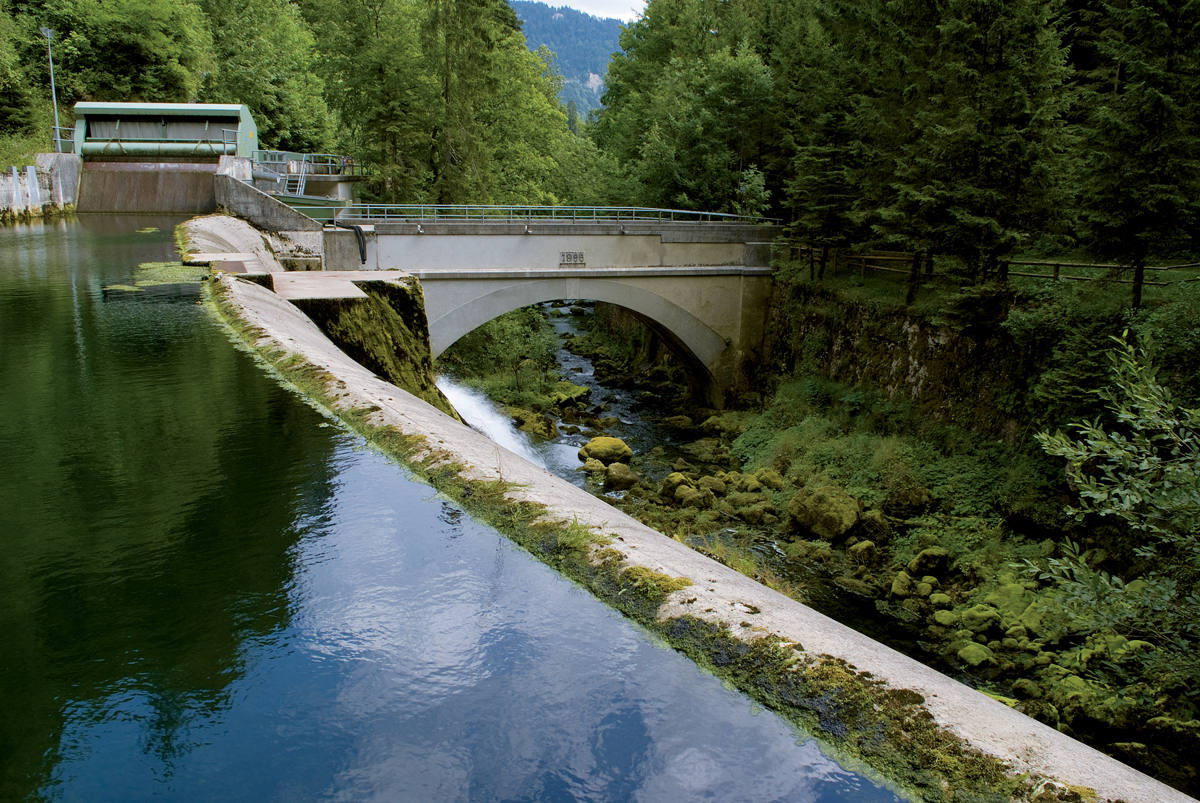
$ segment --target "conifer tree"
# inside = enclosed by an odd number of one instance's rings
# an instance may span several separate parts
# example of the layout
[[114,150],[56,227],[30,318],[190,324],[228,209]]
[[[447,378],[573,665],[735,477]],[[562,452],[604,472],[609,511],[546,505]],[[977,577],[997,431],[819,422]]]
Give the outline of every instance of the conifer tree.
[[1118,2],[1094,2],[1081,9],[1079,23],[1091,30],[1098,63],[1084,87],[1087,116],[1082,133],[1078,188],[1083,239],[1098,257],[1116,260],[1133,268],[1133,306],[1140,306],[1146,259],[1153,253],[1169,253],[1196,247],[1197,183],[1200,179],[1200,2],[1170,0],[1122,0]]
[[865,159],[858,171],[859,213],[873,228],[875,241],[916,252],[935,250],[961,257],[976,275],[987,272],[1044,227],[1057,205],[1055,194],[1055,158],[1064,148],[1063,114],[1067,106],[1065,54],[1056,24],[1059,0],[896,0],[858,7],[849,17],[855,21],[850,39],[864,83],[855,121],[863,134]]

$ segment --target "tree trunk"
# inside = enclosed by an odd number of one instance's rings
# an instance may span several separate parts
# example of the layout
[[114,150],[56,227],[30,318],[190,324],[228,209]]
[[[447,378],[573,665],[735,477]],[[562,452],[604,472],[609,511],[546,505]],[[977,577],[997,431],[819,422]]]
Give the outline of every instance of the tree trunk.
[[823,245],[820,258],[818,278],[822,281],[825,277],[825,273],[829,255],[829,245]]
[[915,302],[919,286],[923,252],[918,251],[913,254],[908,281],[905,304],[910,305]]

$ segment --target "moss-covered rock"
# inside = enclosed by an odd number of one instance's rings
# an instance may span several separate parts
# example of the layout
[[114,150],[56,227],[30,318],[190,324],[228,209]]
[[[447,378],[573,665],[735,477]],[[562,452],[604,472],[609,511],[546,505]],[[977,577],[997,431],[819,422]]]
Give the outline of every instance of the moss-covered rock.
[[698,483],[698,487],[704,490],[708,490],[717,496],[722,496],[726,493],[727,487],[725,482],[720,478],[713,476],[703,476]]
[[1002,619],[998,611],[987,605],[979,604],[963,612],[961,616],[964,627],[977,634],[983,633],[991,628],[997,628],[1002,624]]
[[675,500],[675,495],[678,488],[685,485],[691,485],[691,481],[685,474],[678,472],[673,472],[665,477],[662,482],[659,491],[661,498],[668,503],[673,503]]
[[928,602],[935,607],[944,608],[949,607],[954,603],[951,597],[943,593],[934,593],[930,595]]
[[948,610],[938,610],[933,614],[933,619],[939,626],[947,628],[956,627],[960,622],[960,617],[956,612]]
[[874,542],[869,540],[864,540],[856,543],[847,550],[851,559],[859,563],[870,563],[875,559],[877,552]]
[[975,643],[971,643],[960,649],[957,653],[957,657],[965,664],[972,667],[978,667],[985,664],[994,666],[997,662],[992,650],[981,644]]
[[556,383],[552,392],[551,397],[555,403],[560,405],[585,402],[590,395],[591,389],[587,387],[574,384],[565,380]]
[[631,488],[639,483],[640,479],[626,463],[617,462],[608,465],[605,471],[605,487],[610,490],[622,491]]
[[843,490],[834,486],[824,486],[811,491],[802,489],[790,501],[787,512],[793,521],[798,527],[811,532],[828,541],[833,541],[844,535],[859,522],[859,503]]
[[916,578],[926,575],[941,576],[945,573],[949,553],[945,548],[936,546],[924,549],[910,561],[907,567],[908,573]]
[[579,470],[580,470],[590,473],[602,473],[606,471],[606,467],[600,461],[593,458],[588,458]]
[[997,609],[1005,619],[1018,619],[1029,606],[1033,599],[1033,594],[1022,585],[1014,582],[1000,585],[985,598],[983,602]]
[[891,594],[896,597],[902,598],[906,598],[912,595],[914,591],[914,584],[912,579],[907,573],[902,571],[897,574],[892,583],[891,588]]
[[603,436],[593,438],[579,450],[578,456],[581,461],[586,461],[589,457],[598,460],[606,466],[616,462],[628,463],[633,455],[631,448],[618,438]]
[[715,500],[711,491],[700,490],[689,485],[681,485],[676,488],[674,499],[679,505],[686,508],[703,509],[711,508]]
[[778,472],[773,469],[767,468],[761,468],[755,471],[753,475],[761,485],[772,490],[778,491],[782,491],[786,489],[787,483]]
[[367,298],[299,299],[293,301],[337,346],[360,365],[449,414],[459,417],[436,386],[422,288],[416,280],[392,281],[364,281],[355,283],[366,293]]

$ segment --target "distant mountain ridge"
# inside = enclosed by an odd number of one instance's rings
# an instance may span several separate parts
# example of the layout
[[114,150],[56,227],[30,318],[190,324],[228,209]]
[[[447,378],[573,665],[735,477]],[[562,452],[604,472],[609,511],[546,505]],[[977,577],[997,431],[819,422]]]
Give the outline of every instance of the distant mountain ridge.
[[622,21],[611,18],[600,18],[566,7],[555,7],[531,0],[509,0],[511,6],[524,24],[523,29],[529,48],[535,52],[542,43],[557,55],[557,65],[566,81],[559,99],[565,104],[574,99],[582,118],[590,109],[600,108],[600,96],[603,91],[603,81],[611,54],[618,51]]

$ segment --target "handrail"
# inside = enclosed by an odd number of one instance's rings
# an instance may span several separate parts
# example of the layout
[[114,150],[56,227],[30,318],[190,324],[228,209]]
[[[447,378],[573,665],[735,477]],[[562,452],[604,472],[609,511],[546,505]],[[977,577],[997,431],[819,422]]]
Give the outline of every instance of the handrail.
[[520,206],[514,205],[405,205],[360,204],[339,208],[335,214],[338,220],[356,219],[399,222],[408,221],[461,221],[514,222],[546,221],[561,222],[676,222],[769,224],[781,222],[777,219],[755,216],[672,209],[633,207]]
[[75,130],[74,126],[68,127],[56,126],[52,126],[52,141],[59,145],[58,152],[63,153],[74,153],[74,134]]
[[283,174],[291,172],[290,162],[309,166],[305,171],[311,176],[318,175],[358,176],[364,175],[363,168],[348,156],[337,154],[307,154],[295,152],[270,150],[256,150],[253,156],[254,162],[264,169]]

